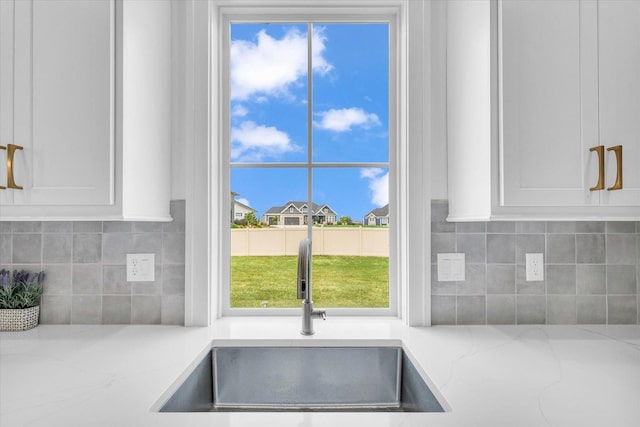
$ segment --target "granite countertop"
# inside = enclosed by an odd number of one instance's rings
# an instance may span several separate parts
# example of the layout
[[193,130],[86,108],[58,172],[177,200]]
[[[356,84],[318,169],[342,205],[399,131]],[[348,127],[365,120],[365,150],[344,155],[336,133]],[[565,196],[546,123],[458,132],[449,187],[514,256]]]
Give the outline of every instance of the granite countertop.
[[[331,318],[324,322],[316,321],[316,335],[304,338],[298,333],[300,318],[233,318],[218,320],[209,328],[191,328],[160,326],[66,326],[41,325],[32,330],[20,333],[0,333],[0,427],[25,426],[332,426],[581,426],[637,427],[640,423],[640,326],[444,326],[428,328],[411,328],[394,319],[366,318]],[[293,345],[310,341],[346,344],[355,340],[400,340],[436,386],[451,410],[445,413],[159,413],[152,410],[180,376],[214,340],[288,340]]]

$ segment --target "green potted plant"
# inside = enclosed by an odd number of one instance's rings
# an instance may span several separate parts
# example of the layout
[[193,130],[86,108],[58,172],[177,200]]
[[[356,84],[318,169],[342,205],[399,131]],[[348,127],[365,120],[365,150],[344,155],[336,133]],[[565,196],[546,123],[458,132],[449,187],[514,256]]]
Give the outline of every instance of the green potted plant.
[[44,272],[40,272],[36,273],[32,272],[14,270],[12,274],[9,270],[2,269],[0,272],[0,331],[21,331],[30,329],[38,325],[40,299],[43,291],[42,287],[42,283],[44,276]]

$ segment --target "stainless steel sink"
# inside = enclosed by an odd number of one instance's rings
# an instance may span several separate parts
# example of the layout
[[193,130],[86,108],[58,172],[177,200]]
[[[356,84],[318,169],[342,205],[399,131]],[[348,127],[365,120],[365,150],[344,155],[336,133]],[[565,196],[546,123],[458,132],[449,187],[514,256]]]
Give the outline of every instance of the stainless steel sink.
[[349,411],[410,412],[444,412],[443,408],[405,352],[398,346],[371,346],[367,347],[347,346],[297,347],[275,346],[223,346],[212,348],[180,385],[161,408],[160,412],[251,411]]

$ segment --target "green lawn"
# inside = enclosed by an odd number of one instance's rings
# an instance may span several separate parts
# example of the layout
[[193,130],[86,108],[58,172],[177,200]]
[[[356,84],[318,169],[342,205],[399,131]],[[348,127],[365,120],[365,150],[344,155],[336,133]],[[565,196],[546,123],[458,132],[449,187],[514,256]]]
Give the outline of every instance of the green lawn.
[[[313,256],[313,304],[318,307],[389,307],[389,290],[388,286],[389,268],[387,257],[329,256]],[[261,301],[268,301],[268,307],[299,307],[301,303],[296,297],[297,256],[233,256],[231,262],[231,308],[261,307]]]

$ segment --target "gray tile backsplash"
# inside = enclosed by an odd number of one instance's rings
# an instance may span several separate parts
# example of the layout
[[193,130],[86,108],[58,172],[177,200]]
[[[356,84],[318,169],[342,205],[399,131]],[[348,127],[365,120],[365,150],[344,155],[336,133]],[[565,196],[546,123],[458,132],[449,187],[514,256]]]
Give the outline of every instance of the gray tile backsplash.
[[[41,303],[41,323],[66,324],[184,324],[185,246],[185,202],[181,200],[171,201],[171,214],[174,219],[171,223],[150,222],[82,221],[65,222],[49,221],[28,221],[0,222],[0,268],[38,270],[45,270],[44,293]],[[155,282],[126,282],[126,253],[155,253]]]
[[[445,221],[448,209],[447,200],[433,200],[432,205],[431,259],[432,263],[432,324],[640,324],[640,223],[615,221],[541,221],[450,223]],[[466,253],[466,280],[459,282],[438,282],[436,259],[439,252],[453,252]],[[540,282],[526,281],[525,262],[527,253],[544,253],[545,280]]]

